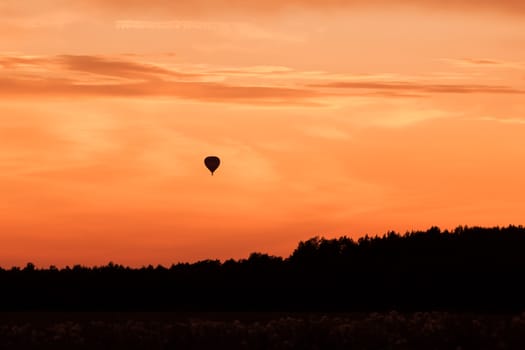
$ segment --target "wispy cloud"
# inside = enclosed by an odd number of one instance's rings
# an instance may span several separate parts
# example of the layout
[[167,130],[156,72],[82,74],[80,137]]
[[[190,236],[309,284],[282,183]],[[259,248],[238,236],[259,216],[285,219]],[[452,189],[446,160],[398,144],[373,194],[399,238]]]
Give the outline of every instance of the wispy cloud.
[[167,77],[184,79],[185,78],[197,78],[199,75],[178,72],[160,67],[156,65],[140,63],[130,61],[110,59],[96,56],[81,55],[65,55],[57,57],[57,62],[61,64],[66,69],[85,72],[95,74],[134,79],[141,78],[149,79]]
[[266,105],[326,105],[327,101],[349,97],[384,98],[414,98],[431,96],[437,94],[524,94],[525,90],[514,86],[482,84],[474,82],[442,83],[438,76],[433,81],[426,77],[410,77],[381,74],[370,75],[362,74],[333,74],[322,72],[294,70],[288,67],[262,66],[227,68],[193,65],[175,64],[172,59],[160,61],[148,61],[146,57],[125,55],[109,56],[89,55],[30,56],[26,55],[0,55],[0,68],[3,74],[0,78],[0,96],[48,97],[83,96],[150,98],[165,97],[203,101]]
[[197,0],[189,2],[162,0],[83,0],[82,4],[117,10],[125,8],[129,11],[144,9],[183,13],[211,13],[219,11],[239,12],[244,11],[256,11],[260,12],[299,8],[328,10],[332,9],[370,7],[392,7],[407,6],[427,8],[436,8],[450,11],[479,10],[503,11],[511,13],[525,14],[525,3],[520,0],[502,0],[498,1],[482,0],[443,1],[437,0],[381,0],[369,1],[361,0],[292,0],[288,1],[270,0],[231,1],[227,0]]
[[256,86],[248,84],[229,84],[207,80],[215,78],[204,73],[184,73],[154,64],[131,61],[127,59],[96,56],[63,55],[50,57],[0,57],[0,63],[7,73],[0,80],[0,95],[9,96],[87,96],[172,97],[205,101],[272,104],[296,104],[307,103],[306,100],[321,95],[313,89],[276,86]]
[[461,59],[442,59],[440,60],[451,64],[456,66],[470,68],[488,68],[492,69],[496,68],[509,69],[525,69],[525,62],[521,62],[498,60],[494,59],[474,58],[465,58]]
[[124,9],[126,14],[144,15],[144,13],[161,15],[165,18],[175,15],[179,16],[196,17],[225,14],[247,13],[270,14],[280,11],[303,9],[321,11],[335,11],[344,9],[375,8],[385,9],[398,8],[418,8],[454,12],[499,12],[518,16],[525,14],[525,3],[521,0],[460,0],[456,1],[448,0],[375,0],[371,1],[363,0],[290,0],[286,1],[274,0],[203,0],[183,1],[161,0],[80,0],[68,3],[65,7],[62,0],[41,0],[30,2],[9,2],[0,4],[0,16],[13,16],[22,17],[28,14],[37,14],[50,11],[58,11],[68,9],[82,12],[87,10],[105,13],[121,14]]
[[372,82],[368,81],[364,82],[360,81],[342,82],[333,82],[317,84],[310,84],[309,87],[345,89],[372,90],[381,93],[386,92],[387,94],[399,92],[403,93],[420,94],[451,93],[463,94],[486,93],[509,94],[524,94],[525,90],[506,86],[499,86],[476,84],[436,84],[421,82],[407,82],[403,81],[387,82]]
[[525,119],[515,118],[508,118],[492,117],[488,116],[486,117],[472,118],[476,120],[487,121],[502,123],[509,124],[518,124],[525,125]]
[[0,79],[0,95],[51,96],[80,96],[133,97],[171,97],[216,102],[223,102],[285,104],[297,104],[306,103],[305,99],[320,96],[313,90],[255,86],[234,86],[225,84],[209,82],[153,81],[147,81],[135,83],[101,84],[85,84],[69,79]]
[[29,66],[34,66],[32,67],[41,66],[50,63],[49,59],[43,57],[26,55],[19,55],[15,56],[0,56],[0,66],[5,69],[18,68],[26,68]]

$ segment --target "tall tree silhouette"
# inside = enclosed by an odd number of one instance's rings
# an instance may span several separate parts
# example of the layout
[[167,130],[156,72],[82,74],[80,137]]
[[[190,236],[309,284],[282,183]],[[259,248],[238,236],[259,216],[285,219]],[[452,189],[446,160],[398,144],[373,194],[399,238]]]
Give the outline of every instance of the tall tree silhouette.
[[403,235],[391,231],[380,237],[366,235],[356,241],[345,236],[333,239],[316,237],[300,242],[290,256],[285,258],[254,251],[247,259],[221,261],[217,260],[205,260],[194,263],[177,263],[169,267],[148,265],[138,269],[134,269],[110,262],[107,266],[91,267],[76,265],[59,269],[53,266],[47,269],[38,268],[30,262],[23,268],[0,269],[0,310],[173,310],[202,311],[224,310],[269,311],[322,311],[423,310],[521,311],[525,308],[525,283],[523,278],[525,274],[525,229],[521,226],[496,227],[490,228],[460,226],[451,231],[442,231],[436,226],[424,231],[407,232]]

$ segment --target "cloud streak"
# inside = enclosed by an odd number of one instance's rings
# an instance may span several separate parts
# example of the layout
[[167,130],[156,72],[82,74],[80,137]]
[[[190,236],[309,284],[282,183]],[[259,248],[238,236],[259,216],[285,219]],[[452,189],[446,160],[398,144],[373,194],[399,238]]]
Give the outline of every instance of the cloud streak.
[[62,64],[65,69],[90,73],[124,78],[141,79],[152,79],[156,77],[163,78],[161,77],[188,78],[194,78],[198,77],[197,75],[178,72],[150,64],[145,64],[128,61],[108,59],[102,57],[83,55],[63,55],[58,58],[58,63]]
[[300,104],[309,103],[305,100],[321,95],[312,89],[271,86],[258,86],[208,81],[212,76],[205,73],[184,73],[152,64],[147,64],[120,59],[81,55],[63,55],[46,58],[40,57],[0,57],[0,65],[9,71],[0,80],[0,96],[83,96],[128,97],[167,97],[216,102],[260,103],[265,104]]
[[24,96],[83,96],[128,97],[170,97],[215,102],[233,102],[281,104],[285,103],[297,104],[306,103],[305,99],[320,96],[316,92],[304,89],[250,86],[235,86],[210,82],[187,82],[167,81],[109,84],[79,84],[73,80],[63,79],[0,79],[0,95],[7,96],[11,95]]
[[0,66],[4,73],[0,79],[0,96],[13,97],[89,97],[172,98],[211,102],[218,102],[263,105],[303,105],[320,106],[325,105],[327,99],[351,97],[404,98],[426,97],[438,94],[524,94],[525,90],[511,86],[482,84],[462,82],[455,84],[441,84],[438,79],[430,84],[427,79],[419,81],[395,80],[391,77],[351,75],[341,76],[341,80],[334,81],[330,74],[295,71],[284,67],[257,67],[233,69],[217,69],[213,67],[202,67],[178,65],[174,68],[173,64],[149,62],[142,62],[141,57],[82,55],[61,55],[57,56],[0,56]]
[[167,18],[175,15],[179,17],[184,16],[197,17],[227,14],[243,13],[272,14],[278,12],[299,10],[332,11],[360,9],[376,9],[389,10],[397,8],[404,9],[427,9],[454,12],[497,12],[515,16],[525,15],[525,3],[521,0],[373,0],[290,0],[286,1],[274,0],[198,0],[190,1],[152,0],[80,0],[69,3],[65,6],[62,0],[43,0],[31,2],[31,6],[25,5],[25,2],[12,2],[5,4],[0,4],[0,18],[24,17],[30,14],[39,14],[48,12],[65,10],[74,11],[93,11],[104,14],[117,15],[124,13],[131,15],[155,14]]
[[365,0],[291,0],[287,1],[271,0],[250,0],[246,1],[236,0],[197,0],[189,2],[162,0],[84,0],[81,5],[88,6],[93,6],[107,10],[118,11],[125,8],[129,11],[140,11],[146,9],[153,11],[157,10],[172,13],[198,14],[220,12],[245,12],[249,11],[266,12],[271,12],[298,8],[320,10],[329,10],[363,8],[385,8],[406,7],[439,9],[449,11],[498,11],[516,14],[525,14],[525,3],[520,0],[502,0],[498,1],[486,0],[462,0],[458,1],[450,0],[376,0],[369,1]]
[[521,62],[503,61],[491,59],[481,59],[465,58],[463,59],[443,59],[443,61],[459,67],[476,68],[483,68],[487,69],[491,68],[512,69],[525,69],[525,62]]
[[467,94],[481,93],[512,94],[524,94],[525,90],[517,89],[512,87],[475,84],[434,84],[414,82],[406,82],[402,81],[394,82],[368,82],[354,81],[352,82],[334,82],[319,84],[310,84],[309,87],[344,89],[373,90],[377,92],[384,92],[388,94],[395,92],[403,92],[415,94],[425,94],[446,93]]

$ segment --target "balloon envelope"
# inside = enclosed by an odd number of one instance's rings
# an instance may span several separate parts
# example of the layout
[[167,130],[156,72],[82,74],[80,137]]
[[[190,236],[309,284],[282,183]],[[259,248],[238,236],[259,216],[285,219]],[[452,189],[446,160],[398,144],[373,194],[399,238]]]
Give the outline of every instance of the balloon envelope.
[[210,171],[213,176],[214,171],[218,168],[220,164],[220,160],[218,157],[214,156],[207,156],[204,161],[205,165]]

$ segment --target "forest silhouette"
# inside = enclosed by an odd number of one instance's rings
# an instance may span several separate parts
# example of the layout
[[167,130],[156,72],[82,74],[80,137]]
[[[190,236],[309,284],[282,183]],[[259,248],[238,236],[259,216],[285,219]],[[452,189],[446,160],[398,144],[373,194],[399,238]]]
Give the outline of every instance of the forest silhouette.
[[37,310],[78,311],[86,310],[143,311],[148,310],[171,311],[237,311],[340,312],[355,311],[362,312],[396,310],[410,311],[520,312],[525,308],[525,227],[519,226],[486,228],[461,226],[451,231],[432,227],[426,231],[408,232],[403,235],[391,231],[382,236],[366,236],[355,240],[346,236],[334,239],[316,237],[301,242],[289,257],[284,258],[261,253],[253,253],[245,260],[206,260],[193,263],[178,263],[168,267],[151,265],[140,268],[132,268],[112,263],[105,266],[91,267],[77,265],[60,269],[53,267],[40,269],[29,263],[23,268],[0,269],[0,310],[7,311]]

